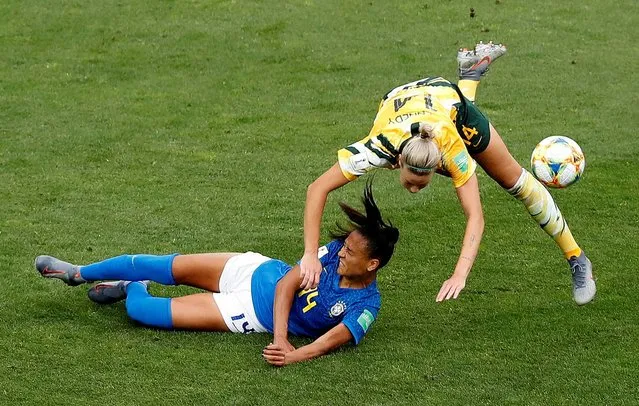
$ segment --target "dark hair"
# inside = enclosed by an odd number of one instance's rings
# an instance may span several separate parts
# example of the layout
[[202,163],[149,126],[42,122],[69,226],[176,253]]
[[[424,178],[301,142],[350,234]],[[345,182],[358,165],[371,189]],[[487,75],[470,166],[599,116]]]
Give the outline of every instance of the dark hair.
[[374,200],[372,190],[372,176],[366,184],[362,201],[365,208],[365,214],[342,202],[339,205],[350,221],[349,225],[345,227],[337,223],[337,229],[331,233],[331,237],[336,239],[345,240],[351,232],[357,231],[366,239],[369,256],[380,261],[379,269],[388,263],[393,254],[395,245],[399,238],[399,230],[393,226],[391,222],[385,222],[382,217],[379,209]]

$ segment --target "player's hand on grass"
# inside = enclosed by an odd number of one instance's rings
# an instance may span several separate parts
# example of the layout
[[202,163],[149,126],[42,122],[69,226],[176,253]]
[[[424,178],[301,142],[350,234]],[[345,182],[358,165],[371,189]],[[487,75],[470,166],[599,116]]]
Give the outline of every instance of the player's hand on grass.
[[271,344],[274,344],[280,347],[286,353],[290,352],[295,350],[295,347],[290,343],[286,337],[280,337],[274,336],[273,343]]
[[265,361],[274,366],[280,367],[287,365],[286,358],[286,354],[289,352],[284,350],[282,346],[277,344],[271,343],[265,347],[262,354]]
[[302,281],[299,288],[306,290],[314,288],[318,285],[320,276],[322,270],[322,266],[317,256],[317,253],[305,253],[301,261],[300,266]]
[[449,279],[444,282],[436,298],[436,302],[440,302],[444,300],[457,299],[459,294],[465,287],[466,278],[467,277],[453,274]]

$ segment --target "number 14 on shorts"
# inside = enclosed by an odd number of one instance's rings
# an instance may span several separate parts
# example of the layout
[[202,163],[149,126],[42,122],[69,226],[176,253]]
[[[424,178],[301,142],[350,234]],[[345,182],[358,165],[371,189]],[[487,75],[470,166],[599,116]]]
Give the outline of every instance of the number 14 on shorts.
[[256,332],[253,328],[249,327],[249,323],[246,318],[243,312],[241,314],[234,316],[231,317],[232,322],[237,329],[244,334],[248,334]]

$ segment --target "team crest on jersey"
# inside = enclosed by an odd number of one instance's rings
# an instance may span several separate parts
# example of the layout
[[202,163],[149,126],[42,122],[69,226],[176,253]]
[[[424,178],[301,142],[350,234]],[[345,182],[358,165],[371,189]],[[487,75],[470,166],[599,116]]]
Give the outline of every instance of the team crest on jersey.
[[346,304],[343,301],[339,300],[331,307],[330,312],[331,317],[336,317],[340,315],[344,312],[346,308]]

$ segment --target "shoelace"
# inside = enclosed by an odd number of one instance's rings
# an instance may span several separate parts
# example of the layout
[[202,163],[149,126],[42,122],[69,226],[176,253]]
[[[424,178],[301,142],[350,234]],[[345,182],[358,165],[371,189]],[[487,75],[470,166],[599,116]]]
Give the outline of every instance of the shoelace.
[[582,288],[586,286],[586,274],[583,266],[577,262],[575,262],[571,267],[572,274],[574,283],[576,288]]

